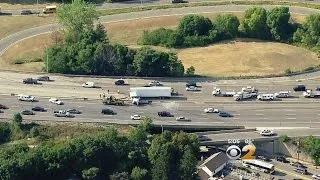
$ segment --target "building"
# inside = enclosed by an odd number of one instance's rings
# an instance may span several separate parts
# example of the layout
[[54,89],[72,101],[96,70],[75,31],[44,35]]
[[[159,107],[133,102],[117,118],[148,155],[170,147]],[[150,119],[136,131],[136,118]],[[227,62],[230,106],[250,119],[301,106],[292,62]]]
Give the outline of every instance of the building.
[[225,153],[221,152],[219,152],[212,155],[203,162],[198,168],[198,174],[201,180],[207,180],[210,178],[211,178],[223,169],[226,165],[229,159],[228,158]]

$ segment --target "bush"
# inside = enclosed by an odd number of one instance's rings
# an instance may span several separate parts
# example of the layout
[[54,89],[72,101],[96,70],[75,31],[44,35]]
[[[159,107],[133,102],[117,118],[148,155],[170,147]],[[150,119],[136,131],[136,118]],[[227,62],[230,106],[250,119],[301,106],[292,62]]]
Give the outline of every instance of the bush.
[[212,42],[210,38],[210,36],[188,36],[184,38],[184,46],[186,47],[201,46],[205,46],[211,43]]
[[0,143],[2,143],[6,142],[10,140],[11,132],[11,131],[10,127],[8,123],[0,123]]
[[315,67],[311,66],[306,68],[302,71],[311,71],[315,69]]
[[42,58],[33,58],[35,59],[31,59],[30,62],[43,62]]
[[280,141],[285,143],[291,141],[291,138],[286,135],[281,135],[280,137]]
[[152,45],[156,46],[158,45],[167,46],[171,44],[177,45],[175,44],[177,43],[168,43],[171,37],[176,36],[174,35],[178,35],[174,31],[170,29],[160,28],[153,31],[144,31],[142,36],[140,40],[142,45]]
[[20,58],[16,59],[13,61],[13,64],[24,64],[25,62],[25,60]]
[[187,68],[186,73],[187,76],[193,76],[195,73],[195,69],[192,65],[191,67]]
[[285,74],[288,75],[290,75],[292,72],[290,68],[289,68],[285,70]]

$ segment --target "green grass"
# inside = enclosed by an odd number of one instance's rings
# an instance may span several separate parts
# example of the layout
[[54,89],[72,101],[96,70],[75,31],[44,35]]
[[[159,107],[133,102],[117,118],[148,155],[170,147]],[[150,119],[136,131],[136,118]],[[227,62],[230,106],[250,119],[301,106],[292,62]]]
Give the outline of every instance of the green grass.
[[220,1],[216,2],[212,1],[214,2],[206,2],[192,3],[174,4],[160,5],[141,7],[137,7],[123,8],[115,9],[101,10],[99,11],[101,16],[125,13],[135,12],[153,10],[161,9],[178,8],[188,7],[207,6],[230,5],[230,4],[239,5],[276,5],[295,6],[304,7],[316,9],[320,9],[320,4],[306,3],[299,2],[279,1]]

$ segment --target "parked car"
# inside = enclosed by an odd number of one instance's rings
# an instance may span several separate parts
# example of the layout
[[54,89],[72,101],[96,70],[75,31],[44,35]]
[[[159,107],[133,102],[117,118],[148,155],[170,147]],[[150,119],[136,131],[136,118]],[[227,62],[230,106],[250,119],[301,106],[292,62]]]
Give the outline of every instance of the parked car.
[[27,79],[23,79],[23,83],[26,84],[38,84],[37,79],[29,78],[25,78]]
[[229,113],[224,111],[221,111],[217,114],[221,117],[233,117],[233,115]]
[[23,110],[21,113],[21,114],[26,115],[35,115],[35,113],[29,110]]
[[276,134],[271,130],[267,129],[266,129],[264,129],[260,131],[260,135],[265,136],[272,136]]
[[31,109],[34,111],[38,111],[43,112],[47,111],[42,107],[38,106],[36,106]]
[[314,174],[313,173],[312,178],[316,180],[320,180],[320,174]]
[[18,95],[18,100],[23,101],[34,102],[35,101],[35,97],[34,97],[30,95]]
[[299,85],[292,88],[294,89],[292,90],[297,91],[306,91],[306,86],[304,85]]
[[115,85],[125,85],[125,81],[123,80],[117,80],[116,82],[115,80]]
[[278,156],[274,159],[276,159],[276,161],[283,162],[283,163],[287,163],[289,161],[283,156]]
[[174,117],[171,113],[166,111],[161,111],[163,112],[158,112],[158,116],[163,117]]
[[109,109],[102,109],[101,113],[103,114],[110,115],[115,115],[118,114],[113,111],[114,110]]
[[0,109],[10,109],[8,107],[2,104],[0,104]]
[[61,101],[55,98],[51,98],[50,97],[49,102],[59,105],[62,105],[65,104]]
[[41,76],[36,79],[39,81],[50,81],[50,77],[48,76]]
[[131,115],[131,120],[140,120],[141,118],[141,116],[139,115]]
[[68,112],[72,114],[81,114],[82,112],[78,110],[74,109],[67,109],[66,112]]
[[203,110],[205,111],[203,112],[208,113],[219,113],[219,110],[214,108],[207,108]]
[[190,120],[192,119],[188,118],[181,116],[182,117],[178,117],[177,116],[176,121],[192,121]]
[[32,14],[34,13],[30,10],[23,10],[19,13],[22,15],[27,15]]

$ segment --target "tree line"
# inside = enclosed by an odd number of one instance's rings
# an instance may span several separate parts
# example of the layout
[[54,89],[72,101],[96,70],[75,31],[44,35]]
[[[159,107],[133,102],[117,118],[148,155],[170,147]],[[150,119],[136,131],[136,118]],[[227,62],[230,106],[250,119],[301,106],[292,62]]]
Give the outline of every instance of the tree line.
[[[196,136],[187,134],[182,132],[177,133],[165,132],[148,137],[152,123],[151,119],[145,118],[142,123],[132,130],[126,135],[119,135],[116,129],[112,128],[108,128],[98,135],[84,136],[69,140],[60,142],[50,141],[44,141],[35,147],[31,148],[25,144],[17,143],[0,149],[0,179],[5,180],[40,179],[60,179],[77,178],[95,180],[101,179],[120,180],[174,180],[188,180],[193,178],[193,174],[196,170],[197,158],[197,154],[199,150],[199,144]],[[21,125],[21,121],[14,120],[13,123],[17,128]],[[34,134],[33,139],[41,135],[30,132]]]
[[99,24],[95,26],[93,22],[98,19],[98,14],[94,6],[86,3],[82,0],[75,0],[70,4],[63,4],[57,11],[57,16],[59,23],[63,25],[64,29],[62,33],[56,32],[54,35],[55,44],[47,49],[44,56],[46,67],[48,72],[52,72],[74,74],[97,75],[136,76],[181,76],[185,73],[183,65],[175,53],[169,52],[169,53],[157,51],[148,47],[144,47],[139,49],[131,49],[123,45],[110,43],[103,25]]
[[276,7],[268,11],[266,9],[259,7],[254,7],[245,11],[244,16],[241,22],[238,17],[230,14],[220,15],[213,21],[206,17],[198,15],[188,15],[183,17],[180,22],[177,29],[169,29],[161,28],[151,31],[144,31],[143,34],[139,40],[139,43],[145,45],[152,45],[170,47],[182,47],[203,46],[223,40],[231,39],[239,37],[252,38],[256,38],[265,40],[269,40],[291,44],[292,43],[302,45],[309,48],[319,50],[320,44],[320,15],[318,14],[308,16],[302,25],[296,23],[292,21],[288,7]]

